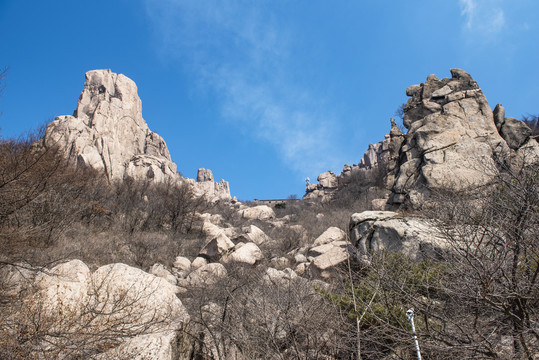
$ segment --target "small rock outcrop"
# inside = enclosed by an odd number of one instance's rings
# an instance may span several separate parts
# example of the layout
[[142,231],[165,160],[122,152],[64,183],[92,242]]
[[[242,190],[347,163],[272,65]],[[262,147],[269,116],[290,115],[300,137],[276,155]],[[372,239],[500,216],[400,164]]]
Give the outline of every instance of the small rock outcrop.
[[259,247],[255,243],[249,242],[250,243],[243,244],[233,252],[230,255],[225,261],[229,261],[246,264],[253,265],[258,261],[265,259]]
[[328,171],[317,176],[318,184],[311,184],[307,185],[306,193],[303,198],[304,200],[309,199],[325,199],[329,197],[337,188],[338,184],[338,180],[336,175],[332,171]]
[[226,199],[230,200],[231,198],[229,186],[229,183],[223,179],[219,182],[214,181],[212,170],[201,168],[198,171],[196,182],[194,184],[198,194],[204,195],[208,198],[213,200]]

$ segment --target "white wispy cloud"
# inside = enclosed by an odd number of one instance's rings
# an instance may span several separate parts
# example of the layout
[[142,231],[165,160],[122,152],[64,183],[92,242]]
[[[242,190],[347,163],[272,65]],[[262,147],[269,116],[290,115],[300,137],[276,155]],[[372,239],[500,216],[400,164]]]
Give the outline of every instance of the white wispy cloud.
[[502,31],[506,25],[505,13],[502,7],[502,0],[458,0],[461,8],[461,15],[465,18],[464,28],[469,34],[473,34],[480,37],[491,36],[496,34]]
[[178,0],[165,0],[155,1],[147,0],[146,8],[159,37],[162,41],[163,56],[178,59],[197,75],[203,88],[219,95],[222,116],[251,135],[274,145],[285,162],[293,169],[303,174],[313,174],[342,165],[338,159],[343,155],[337,153],[337,134],[334,116],[326,109],[320,107],[315,95],[307,89],[299,87],[288,80],[291,71],[287,61],[293,42],[293,32],[278,22],[264,1],[257,2],[236,0],[218,1]]

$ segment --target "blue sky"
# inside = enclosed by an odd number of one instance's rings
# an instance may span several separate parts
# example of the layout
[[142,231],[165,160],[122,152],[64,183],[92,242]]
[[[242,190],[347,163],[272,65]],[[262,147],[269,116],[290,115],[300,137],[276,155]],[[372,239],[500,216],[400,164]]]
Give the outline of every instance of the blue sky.
[[28,1],[0,0],[0,67],[9,66],[4,94],[0,101],[0,126],[3,137],[15,136],[74,110],[88,70],[106,68],[129,77],[137,83],[143,106],[143,116],[151,129],[165,138],[173,159],[185,176],[195,177],[198,167],[211,168],[217,179],[224,178],[230,182],[231,192],[240,199],[282,198],[292,194],[304,195],[304,177],[315,179],[319,173],[329,170],[340,173],[344,164],[358,163],[369,144],[380,141],[389,130],[389,119],[406,99],[405,87],[424,81],[431,72],[446,78],[451,67],[464,68],[477,80],[492,107],[499,102],[504,104],[508,117],[539,113],[539,2],[535,0],[441,0],[378,1],[258,0],[158,0]]

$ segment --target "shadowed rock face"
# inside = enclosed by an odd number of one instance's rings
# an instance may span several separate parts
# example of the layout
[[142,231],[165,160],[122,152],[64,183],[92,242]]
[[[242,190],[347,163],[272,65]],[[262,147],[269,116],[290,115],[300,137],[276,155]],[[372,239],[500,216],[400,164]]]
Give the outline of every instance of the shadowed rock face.
[[135,83],[124,75],[113,73],[109,70],[94,70],[86,73],[84,88],[79,98],[78,105],[72,116],[60,116],[47,126],[44,143],[47,147],[58,146],[63,150],[70,161],[75,164],[87,166],[103,171],[110,180],[122,180],[126,175],[138,179],[147,179],[162,181],[176,176],[176,164],[172,162],[165,141],[157,134],[150,131],[142,116],[142,107]]

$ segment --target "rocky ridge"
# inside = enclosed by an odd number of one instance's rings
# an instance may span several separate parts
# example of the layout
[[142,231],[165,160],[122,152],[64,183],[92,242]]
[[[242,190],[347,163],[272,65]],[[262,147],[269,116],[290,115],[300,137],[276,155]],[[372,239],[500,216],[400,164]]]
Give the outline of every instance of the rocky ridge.
[[[529,129],[522,121],[509,117],[505,117],[505,110],[499,103],[493,112],[482,91],[469,74],[460,69],[451,69],[451,78],[438,79],[435,75],[428,75],[426,82],[408,87],[406,93],[410,98],[404,107],[403,124],[408,131],[403,135],[392,118],[391,134],[386,135],[384,140],[369,147],[360,163],[352,166],[345,165],[343,172],[338,177],[329,171],[319,176],[319,184],[312,184],[307,187],[304,199],[329,198],[346,179],[360,172],[367,174],[379,171],[383,180],[383,184],[390,192],[384,202],[385,207],[411,206],[415,208],[421,207],[433,191],[448,188],[456,190],[486,185],[497,172],[500,165],[510,157],[518,156],[532,162],[539,161],[539,145]],[[332,177],[330,182],[323,182],[328,177]],[[365,176],[367,182],[373,180]]]

